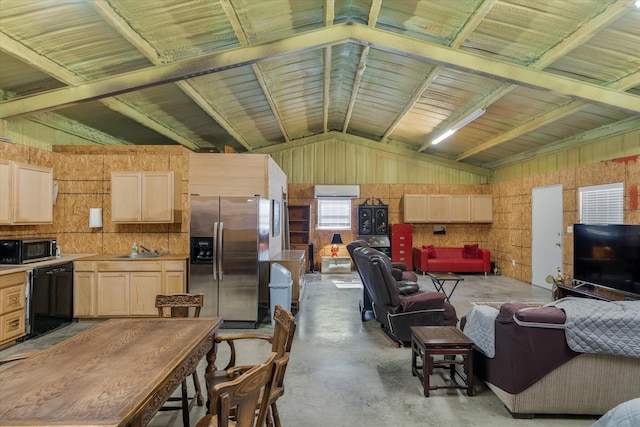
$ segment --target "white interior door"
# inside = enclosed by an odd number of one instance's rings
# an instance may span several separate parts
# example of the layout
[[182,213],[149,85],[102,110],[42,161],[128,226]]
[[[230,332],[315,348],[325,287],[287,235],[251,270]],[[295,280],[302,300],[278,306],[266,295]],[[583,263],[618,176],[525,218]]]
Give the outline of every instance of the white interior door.
[[558,267],[563,268],[563,250],[562,243],[563,219],[562,185],[534,188],[532,194],[532,284],[549,289],[553,286],[545,280],[548,275],[556,276]]

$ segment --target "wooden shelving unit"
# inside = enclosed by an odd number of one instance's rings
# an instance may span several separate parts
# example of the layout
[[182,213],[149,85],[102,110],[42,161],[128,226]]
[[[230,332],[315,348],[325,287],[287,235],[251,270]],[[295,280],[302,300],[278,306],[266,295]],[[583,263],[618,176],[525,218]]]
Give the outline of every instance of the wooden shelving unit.
[[304,250],[307,264],[306,271],[311,271],[309,267],[313,261],[309,256],[310,230],[310,218],[311,210],[309,205],[288,205],[290,248],[293,250]]

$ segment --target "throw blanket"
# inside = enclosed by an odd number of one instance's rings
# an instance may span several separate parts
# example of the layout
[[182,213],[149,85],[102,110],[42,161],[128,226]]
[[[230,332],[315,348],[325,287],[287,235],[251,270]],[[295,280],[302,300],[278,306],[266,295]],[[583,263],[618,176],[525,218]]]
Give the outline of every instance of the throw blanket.
[[495,358],[495,321],[499,312],[497,309],[487,306],[479,305],[481,306],[474,306],[466,315],[467,320],[465,326],[464,333],[488,358]]
[[640,301],[601,301],[591,299],[566,297],[547,305],[560,308],[566,313],[565,332],[568,346],[576,352],[609,354],[640,358]]

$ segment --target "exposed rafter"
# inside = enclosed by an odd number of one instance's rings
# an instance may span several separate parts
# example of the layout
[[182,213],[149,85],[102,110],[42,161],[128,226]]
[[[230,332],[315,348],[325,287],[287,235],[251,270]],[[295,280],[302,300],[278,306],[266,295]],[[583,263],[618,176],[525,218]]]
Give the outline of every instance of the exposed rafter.
[[[330,103],[330,90],[332,62],[332,47],[331,46],[324,48],[323,53],[324,60],[323,63],[323,133],[328,133],[328,127]],[[326,27],[333,25],[335,13],[335,7],[334,0],[325,0],[324,5],[323,22],[323,26]]]
[[[628,0],[621,0],[609,6],[603,13],[583,25],[570,36],[554,47],[546,52],[529,66],[534,70],[542,70],[564,55],[586,42],[599,30],[620,17],[628,5]],[[482,99],[474,103],[470,103],[466,108],[435,129],[431,134],[439,134],[451,124],[460,118],[468,115],[480,108],[486,108],[519,86],[514,84],[504,83],[489,94],[482,97]],[[481,144],[486,149],[508,140],[500,136],[492,138],[493,144]],[[522,131],[533,131],[536,127],[526,126],[521,126]],[[430,142],[425,142],[417,151],[422,151],[430,146]],[[468,157],[467,152],[460,155],[458,160]],[[559,111],[557,119],[567,115]],[[540,119],[538,127],[548,123]],[[511,135],[520,136],[513,133],[514,129],[505,133]],[[574,112],[581,111],[577,108]]]
[[[1,49],[14,57],[29,64],[40,71],[70,86],[80,85],[84,84],[84,80],[79,77],[65,68],[43,56],[36,53],[5,34],[0,32],[0,49]],[[118,99],[115,98],[111,99],[101,99],[100,102],[109,108],[122,114],[130,118],[168,138],[189,148],[195,148],[196,145],[186,138],[172,130],[134,109]],[[0,103],[0,111],[4,111],[3,103]],[[131,115],[126,114],[130,111]],[[61,118],[61,122],[65,121]]]
[[[258,63],[253,63],[251,66],[255,76],[271,109],[273,115],[285,141],[289,141],[289,137],[278,109],[268,86],[265,81],[264,76]],[[236,36],[240,42],[241,46],[248,46],[249,42],[248,38],[237,16],[235,9],[229,0],[221,0],[222,7],[233,29]]]
[[[427,75],[420,84],[414,94],[400,114],[387,130],[381,139],[381,142],[388,142],[388,138],[399,124],[412,109],[422,96],[422,95],[430,85],[440,74],[445,68],[441,65],[436,65]],[[479,25],[494,4],[496,0],[485,0],[476,10],[449,46],[454,49],[458,49],[460,46]]]
[[[90,3],[99,14],[123,37],[127,40],[151,62],[155,65],[159,65],[163,63],[159,57],[157,51],[149,43],[130,27],[130,25],[119,16],[106,0],[96,0]],[[221,126],[239,143],[249,150],[250,150],[248,142],[226,121],[221,116],[198,92],[189,82],[184,81],[176,82],[177,86]],[[191,148],[198,147],[194,143]],[[126,115],[123,111],[116,110]]]
[[67,118],[58,114],[46,112],[30,116],[27,120],[42,124],[51,128],[56,129],[71,135],[74,135],[85,140],[91,141],[99,145],[131,145],[131,142],[120,139],[78,122]]
[[640,114],[639,97],[631,94],[505,62],[415,39],[357,24],[341,24],[290,36],[285,39],[247,46],[168,64],[160,65],[49,92],[0,103],[0,118],[10,118],[63,107],[132,91],[146,87],[164,84],[215,72],[297,52],[329,46],[349,41],[436,63],[537,89],[551,91],[583,101],[620,110],[632,114]]

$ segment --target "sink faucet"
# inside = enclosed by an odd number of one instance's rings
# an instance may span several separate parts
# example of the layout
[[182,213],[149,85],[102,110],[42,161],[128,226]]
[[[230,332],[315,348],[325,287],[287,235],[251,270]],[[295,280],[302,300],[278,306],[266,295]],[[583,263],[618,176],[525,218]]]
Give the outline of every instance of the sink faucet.
[[149,253],[151,252],[151,250],[142,245],[139,246],[140,252],[140,254]]

